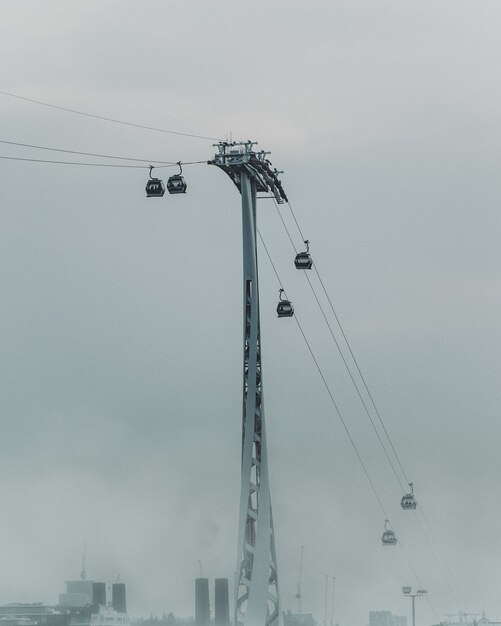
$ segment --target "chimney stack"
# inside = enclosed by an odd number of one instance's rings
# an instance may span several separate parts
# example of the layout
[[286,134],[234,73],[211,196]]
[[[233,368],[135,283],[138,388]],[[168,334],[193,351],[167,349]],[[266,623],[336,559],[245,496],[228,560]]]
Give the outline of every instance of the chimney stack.
[[124,583],[114,583],[112,586],[112,605],[114,610],[120,613],[126,613],[126,587]]
[[195,622],[196,626],[210,626],[210,615],[209,592],[209,582],[207,578],[197,578],[195,581]]
[[94,582],[92,585],[92,598],[93,612],[98,614],[100,606],[106,606],[106,584],[102,582]]
[[229,597],[228,578],[215,578],[215,618],[214,620],[215,626],[229,626],[230,622],[229,615]]

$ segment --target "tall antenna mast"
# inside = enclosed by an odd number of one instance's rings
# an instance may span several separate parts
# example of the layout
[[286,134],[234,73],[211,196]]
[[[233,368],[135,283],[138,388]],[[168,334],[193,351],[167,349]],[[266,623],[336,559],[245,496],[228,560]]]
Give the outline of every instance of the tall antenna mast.
[[325,582],[324,603],[324,618],[323,622],[324,626],[327,626],[327,621],[328,601],[328,582],[329,576],[330,575],[326,574],[325,578]]
[[297,592],[295,597],[298,602],[298,614],[302,615],[302,594],[301,592],[302,576],[303,556],[304,546],[301,546],[300,555],[299,571],[297,587]]
[[335,591],[335,587],[336,577],[332,575],[332,590],[331,607],[330,626],[334,626],[334,605]]
[[213,160],[208,162],[223,170],[235,184],[241,195],[243,246],[243,394],[240,504],[235,589],[235,626],[240,622],[245,626],[280,626],[282,621],[279,599],[278,575],[268,469],[262,376],[257,251],[256,202],[258,193],[273,194],[278,204],[287,201],[277,170],[273,170],[265,152],[253,150],[255,142],[221,142],[215,145],[218,150]]
[[87,577],[86,568],[86,540],[84,540],[83,550],[82,557],[81,573],[80,574],[81,580],[85,581]]

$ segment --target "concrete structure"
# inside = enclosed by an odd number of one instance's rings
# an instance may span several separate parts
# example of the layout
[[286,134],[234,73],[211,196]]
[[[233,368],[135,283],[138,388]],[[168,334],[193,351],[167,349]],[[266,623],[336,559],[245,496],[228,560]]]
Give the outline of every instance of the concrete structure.
[[195,622],[196,626],[209,626],[210,622],[210,613],[209,590],[209,580],[206,578],[197,578],[195,581]]
[[115,611],[119,613],[127,613],[126,602],[126,588],[124,583],[114,583],[112,586],[112,606]]
[[371,611],[369,614],[369,626],[407,626],[407,618],[404,616],[400,616],[392,615],[391,611],[384,610],[379,611]]
[[102,582],[93,583],[92,590],[92,603],[94,612],[98,611],[100,606],[106,606],[106,584]]
[[283,613],[283,626],[316,626],[316,622],[312,614],[306,613],[293,613],[289,610]]
[[0,606],[0,626],[30,626],[36,624],[42,626],[68,626],[69,622],[69,612],[58,610],[57,608],[39,603],[27,604],[12,603]]
[[214,625],[217,626],[229,626],[229,595],[228,578],[217,578],[215,581],[215,602]]
[[94,582],[90,580],[79,580],[75,581],[66,581],[66,592],[59,594],[59,605],[66,607],[73,607],[77,608],[86,606],[92,604],[93,592],[93,586]]

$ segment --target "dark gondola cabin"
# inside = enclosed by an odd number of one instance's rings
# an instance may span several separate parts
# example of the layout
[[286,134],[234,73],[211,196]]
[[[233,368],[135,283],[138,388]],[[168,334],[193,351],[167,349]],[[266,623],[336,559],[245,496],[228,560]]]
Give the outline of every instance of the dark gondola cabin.
[[303,269],[312,269],[312,260],[308,252],[301,252],[296,255],[295,260],[295,267],[300,270]]
[[312,268],[313,262],[309,253],[309,240],[305,240],[304,242],[306,245],[306,251],[298,253],[295,258],[295,267],[299,270],[304,270],[308,269],[308,270]]
[[179,174],[169,177],[167,184],[167,189],[170,194],[177,194],[186,193],[187,185],[184,177]]
[[278,302],[277,309],[277,314],[279,318],[284,317],[292,317],[294,314],[294,310],[292,305],[289,301],[285,300]]
[[411,492],[403,495],[401,501],[401,505],[402,509],[407,510],[411,510],[416,509],[417,505],[413,492],[413,483],[408,483],[411,488]]
[[287,317],[292,317],[294,314],[294,310],[292,305],[290,301],[282,298],[282,295],[284,291],[283,289],[280,289],[279,296],[279,302],[276,309],[278,318]]
[[385,530],[382,536],[382,544],[385,545],[394,545],[398,542],[397,541],[394,531],[390,530]]
[[417,505],[417,503],[415,499],[413,494],[406,494],[402,497],[401,501],[401,505],[402,509],[407,510],[409,510],[416,509]]
[[385,528],[381,539],[383,545],[394,545],[398,542],[397,541],[394,531],[388,528],[388,526],[389,520],[385,520]]
[[150,178],[147,182],[145,189],[147,197],[162,197],[165,192],[165,186],[162,180],[155,178]]

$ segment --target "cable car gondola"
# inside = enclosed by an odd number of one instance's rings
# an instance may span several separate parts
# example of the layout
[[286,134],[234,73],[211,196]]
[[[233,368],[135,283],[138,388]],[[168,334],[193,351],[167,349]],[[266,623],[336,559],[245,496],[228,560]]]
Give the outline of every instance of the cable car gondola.
[[284,289],[281,288],[279,292],[279,302],[276,309],[278,318],[287,317],[292,317],[294,314],[294,310],[292,305],[290,301],[282,298],[282,294],[284,293]]
[[168,178],[167,185],[167,189],[170,194],[177,194],[186,193],[187,185],[185,180],[182,174],[182,169],[181,162],[178,162],[180,173],[172,176]]
[[382,536],[382,544],[385,545],[394,545],[398,542],[397,541],[394,531],[388,528],[388,526],[389,520],[385,520],[385,529]]
[[401,501],[401,505],[402,509],[407,510],[411,510],[416,509],[417,503],[413,493],[413,483],[409,483],[410,489],[411,487],[411,492],[403,495]]
[[295,258],[295,265],[296,269],[302,270],[311,269],[313,264],[311,257],[309,253],[309,240],[305,240],[304,242],[306,245],[306,251],[298,253]]
[[162,197],[165,192],[165,186],[162,180],[158,179],[159,178],[152,177],[152,172],[153,166],[150,165],[150,172],[149,174],[150,178],[147,182],[145,189],[147,197]]

